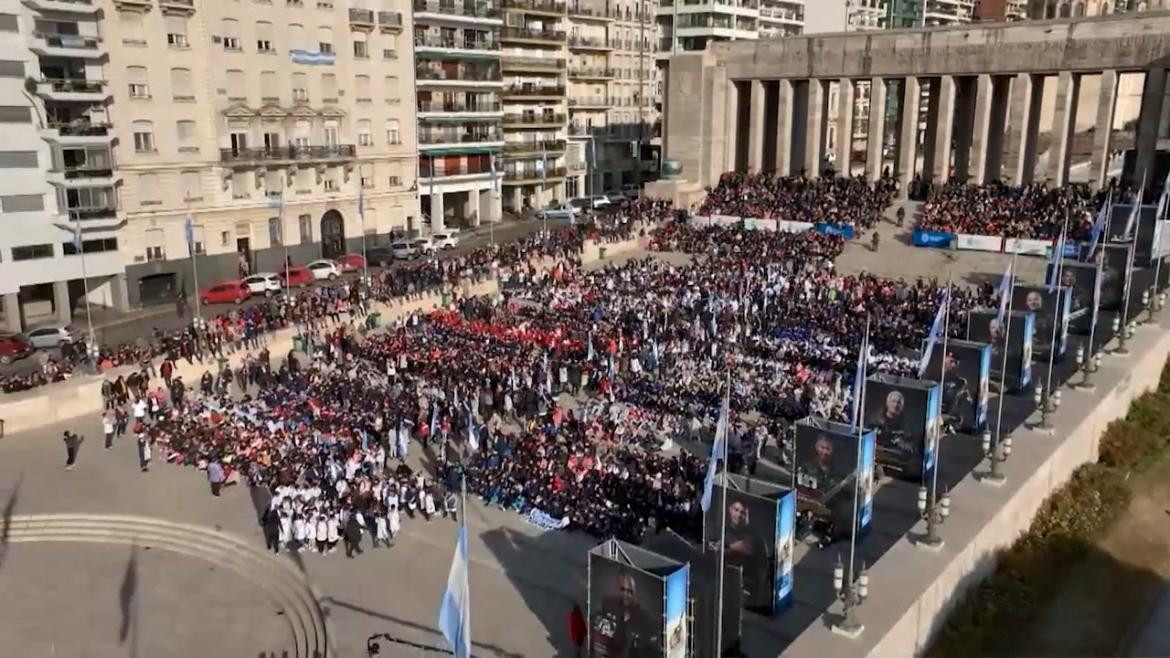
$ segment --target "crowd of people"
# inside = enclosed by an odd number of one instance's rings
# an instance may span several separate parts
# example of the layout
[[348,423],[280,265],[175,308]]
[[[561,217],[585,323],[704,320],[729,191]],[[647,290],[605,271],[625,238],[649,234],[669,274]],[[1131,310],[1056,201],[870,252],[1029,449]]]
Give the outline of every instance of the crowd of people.
[[1084,186],[1049,187],[1042,183],[1014,186],[998,182],[976,185],[953,182],[933,189],[923,206],[918,225],[920,229],[956,234],[967,234],[1029,239],[1057,239],[1068,218],[1068,237],[1073,240],[1087,240],[1098,207],[1105,199],[1105,193],[1094,195]]
[[700,216],[725,215],[738,217],[852,226],[859,230],[872,227],[879,221],[892,202],[897,190],[895,182],[887,177],[871,184],[862,177],[826,177],[811,179],[802,176],[784,177],[769,173],[749,174],[732,172],[724,174],[715,188],[708,188],[706,197],[697,212]]

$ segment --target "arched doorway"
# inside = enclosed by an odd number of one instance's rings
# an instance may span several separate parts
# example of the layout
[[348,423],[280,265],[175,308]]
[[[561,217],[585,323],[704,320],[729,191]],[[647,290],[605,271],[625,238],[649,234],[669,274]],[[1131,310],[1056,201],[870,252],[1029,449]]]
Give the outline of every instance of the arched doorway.
[[322,216],[320,225],[322,258],[336,258],[346,253],[346,248],[344,226],[344,221],[340,212],[335,209],[330,209]]

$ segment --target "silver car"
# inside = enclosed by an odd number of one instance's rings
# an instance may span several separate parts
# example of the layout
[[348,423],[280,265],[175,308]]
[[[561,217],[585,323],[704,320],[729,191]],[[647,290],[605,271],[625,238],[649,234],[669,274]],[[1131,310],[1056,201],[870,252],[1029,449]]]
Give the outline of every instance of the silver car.
[[66,343],[82,342],[84,338],[83,332],[71,325],[46,325],[26,332],[26,337],[30,345],[36,349],[51,349],[56,348]]

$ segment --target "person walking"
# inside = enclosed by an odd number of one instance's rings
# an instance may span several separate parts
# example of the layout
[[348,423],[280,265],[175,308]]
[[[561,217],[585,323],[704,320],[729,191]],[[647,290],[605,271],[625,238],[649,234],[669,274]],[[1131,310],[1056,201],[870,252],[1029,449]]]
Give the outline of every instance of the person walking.
[[137,448],[140,471],[144,473],[148,472],[152,454],[150,440],[141,423],[136,423],[135,428],[137,443]]
[[107,411],[103,416],[103,430],[105,441],[104,448],[109,451],[112,448],[116,430],[115,415],[113,412]]
[[65,465],[66,470],[72,470],[76,462],[81,444],[84,440],[84,436],[80,436],[73,432],[66,430],[63,435],[63,441],[66,447],[67,455],[67,459]]
[[570,639],[574,648],[577,658],[581,657],[585,643],[587,631],[583,612],[578,604],[574,604],[572,609],[568,616],[568,622]]
[[212,495],[218,497],[221,495],[221,491],[226,478],[223,467],[218,460],[214,460],[208,463],[207,470],[207,475]]
[[352,559],[355,553],[360,554],[364,553],[361,547],[362,527],[360,513],[355,511],[349,517],[345,525],[343,538],[346,557]]

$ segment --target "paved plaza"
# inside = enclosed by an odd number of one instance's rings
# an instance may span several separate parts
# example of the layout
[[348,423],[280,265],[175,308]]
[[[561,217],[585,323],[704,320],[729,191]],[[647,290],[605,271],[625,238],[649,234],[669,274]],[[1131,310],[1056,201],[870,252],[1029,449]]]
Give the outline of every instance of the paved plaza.
[[[210,641],[224,648],[215,655],[262,656],[292,641],[277,604],[265,595],[263,580],[218,569],[214,563],[141,546],[137,584],[137,648],[119,640],[129,548],[85,543],[11,543],[0,566],[0,635],[15,641],[7,646],[19,656],[207,656]],[[213,498],[200,471],[156,462],[148,474],[138,472],[133,438],[123,438],[111,451],[102,450],[99,418],[85,420],[0,439],[0,501],[6,517],[61,513],[131,515],[190,524],[234,535],[262,550],[264,543],[254,502],[246,486],[231,486],[221,498]],[[472,502],[469,513],[473,639],[477,656],[570,656],[566,617],[575,601],[585,607],[585,555],[596,541],[578,533],[546,532],[508,512]],[[402,531],[393,548],[371,549],[367,538],[364,554],[350,561],[341,554],[282,557],[301,569],[318,594],[338,656],[364,656],[367,636],[385,632],[414,642],[442,645],[435,621],[451,558],[456,527],[451,520],[404,519]],[[886,224],[877,254],[860,244],[851,245],[839,262],[844,272],[866,269],[888,276],[944,275],[953,266],[956,281],[1000,276],[1007,261],[1002,255],[956,256],[910,247]],[[784,647],[806,624],[817,623],[829,601],[833,551],[812,550],[799,561],[797,606],[778,621],[747,615],[744,632],[749,656]],[[913,487],[885,485],[876,506],[883,525],[863,553],[875,559],[913,525]],[[961,437],[943,457],[943,477],[959,479],[978,461],[977,438]],[[65,471],[61,431],[73,429],[87,436],[76,470]],[[1038,279],[1038,259],[1026,259],[1025,277]],[[1022,402],[1008,413],[1017,418],[1030,410]],[[408,655],[386,646],[381,655]],[[412,459],[428,459],[415,447]]]

